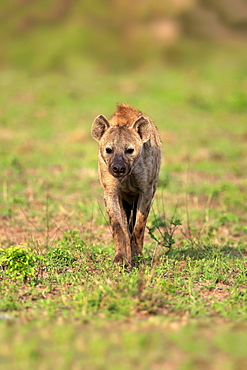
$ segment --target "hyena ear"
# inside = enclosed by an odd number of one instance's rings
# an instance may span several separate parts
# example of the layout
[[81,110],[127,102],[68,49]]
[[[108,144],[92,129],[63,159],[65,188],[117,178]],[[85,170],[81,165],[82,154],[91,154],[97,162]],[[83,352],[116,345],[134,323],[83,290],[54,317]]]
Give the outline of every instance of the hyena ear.
[[132,126],[132,127],[139,135],[142,141],[145,142],[149,140],[150,138],[150,129],[151,129],[149,120],[146,118],[142,116],[136,120]]
[[92,125],[92,129],[91,134],[92,132],[92,136],[95,140],[99,141],[105,132],[109,127],[110,125],[108,121],[103,115],[98,115],[100,116],[96,117]]

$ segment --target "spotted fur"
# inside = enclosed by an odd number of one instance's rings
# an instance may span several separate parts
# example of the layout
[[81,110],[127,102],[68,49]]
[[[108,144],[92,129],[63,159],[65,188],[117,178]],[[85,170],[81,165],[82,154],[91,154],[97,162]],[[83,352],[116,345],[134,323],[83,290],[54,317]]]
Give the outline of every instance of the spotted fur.
[[122,264],[133,265],[137,256],[142,254],[143,243],[145,227],[151,204],[156,189],[161,161],[161,140],[157,129],[152,120],[140,111],[126,104],[117,104],[117,110],[108,121],[103,115],[98,116],[94,121],[92,127],[92,135],[99,143],[99,152],[98,156],[99,176],[101,184],[104,190],[104,199],[112,230],[115,249],[115,253],[114,262]]

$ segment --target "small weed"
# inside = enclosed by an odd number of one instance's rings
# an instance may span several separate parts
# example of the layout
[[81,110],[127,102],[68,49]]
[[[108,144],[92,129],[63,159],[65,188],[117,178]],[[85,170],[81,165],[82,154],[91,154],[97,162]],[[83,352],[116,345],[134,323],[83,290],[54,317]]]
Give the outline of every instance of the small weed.
[[[147,226],[148,232],[150,236],[157,244],[156,249],[156,253],[158,249],[159,255],[163,252],[163,248],[166,248],[166,254],[168,254],[172,247],[175,243],[174,236],[174,234],[178,227],[182,225],[181,220],[177,218],[172,218],[170,221],[165,218],[167,217],[163,217],[155,215],[154,214],[154,219],[152,222],[152,226],[150,227]],[[156,233],[154,232],[157,231]]]
[[37,267],[42,260],[43,262],[43,257],[38,255],[29,248],[22,246],[13,246],[6,249],[0,249],[0,264],[2,268],[5,275],[13,279],[23,279],[24,282],[35,279],[37,275]]

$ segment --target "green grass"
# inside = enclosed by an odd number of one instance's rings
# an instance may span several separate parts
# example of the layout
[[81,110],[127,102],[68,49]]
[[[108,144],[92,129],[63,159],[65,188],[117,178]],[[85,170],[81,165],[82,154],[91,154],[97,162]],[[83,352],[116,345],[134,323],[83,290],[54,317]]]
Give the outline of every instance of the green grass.
[[[246,365],[247,332],[245,323],[247,318],[247,212],[247,144],[247,108],[245,56],[232,56],[218,53],[213,60],[202,65],[188,64],[176,69],[149,69],[119,74],[108,74],[85,64],[66,74],[35,75],[13,70],[1,71],[0,110],[0,222],[1,261],[0,280],[0,369],[49,369],[53,367],[64,369],[127,369],[131,368],[152,369],[244,369]],[[113,243],[103,202],[103,193],[98,181],[97,166],[97,144],[90,136],[91,123],[98,114],[110,115],[114,111],[116,102],[126,102],[142,110],[154,120],[160,131],[163,143],[163,161],[158,188],[150,214],[148,227],[155,226],[150,235],[146,232],[143,264],[129,272],[112,264]],[[170,234],[172,220],[180,220],[169,243],[163,246]]]

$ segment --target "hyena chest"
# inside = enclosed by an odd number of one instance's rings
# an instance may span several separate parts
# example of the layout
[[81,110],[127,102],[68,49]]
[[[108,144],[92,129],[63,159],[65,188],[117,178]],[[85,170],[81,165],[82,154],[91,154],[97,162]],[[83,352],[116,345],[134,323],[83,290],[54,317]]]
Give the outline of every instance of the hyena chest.
[[135,177],[136,176],[127,176],[122,182],[120,186],[120,192],[123,199],[130,203],[132,203],[138,196],[141,190]]

